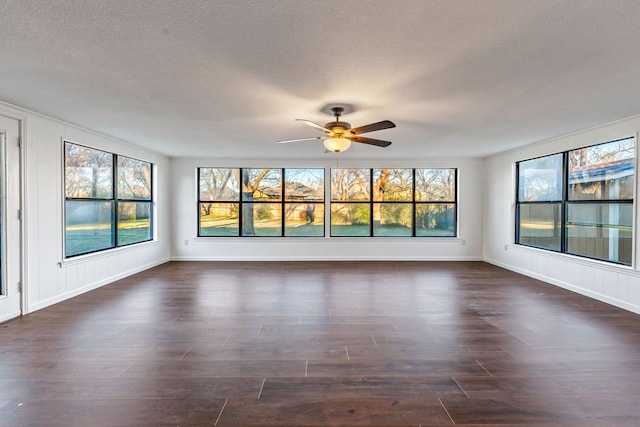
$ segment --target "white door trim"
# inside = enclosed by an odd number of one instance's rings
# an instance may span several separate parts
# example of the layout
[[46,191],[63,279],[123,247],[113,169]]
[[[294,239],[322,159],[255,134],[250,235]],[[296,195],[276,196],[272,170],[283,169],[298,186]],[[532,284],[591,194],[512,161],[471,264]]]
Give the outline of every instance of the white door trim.
[[[12,184],[3,179],[3,197],[5,201],[10,197],[8,209],[5,209],[5,227],[13,227],[12,232],[3,234],[3,242],[5,246],[3,254],[3,258],[10,254],[9,259],[10,266],[4,276],[7,280],[8,294],[15,292],[19,293],[17,302],[8,300],[0,315],[0,322],[5,321],[25,313],[26,304],[25,255],[25,233],[24,178],[25,163],[24,148],[24,127],[26,117],[0,108],[0,118],[9,120],[5,123],[10,125],[9,121],[16,121],[18,126],[11,126],[11,134],[16,130],[17,135],[7,134],[5,144],[5,153],[10,153],[5,162],[6,173],[12,175]],[[10,253],[8,245],[12,245]]]

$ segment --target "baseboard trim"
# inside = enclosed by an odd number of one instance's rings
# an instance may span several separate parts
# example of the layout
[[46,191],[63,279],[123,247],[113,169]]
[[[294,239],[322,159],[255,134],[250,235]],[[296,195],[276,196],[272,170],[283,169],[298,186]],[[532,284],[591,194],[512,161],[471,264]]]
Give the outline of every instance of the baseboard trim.
[[0,317],[0,323],[2,323],[11,320],[20,316],[21,314],[21,312],[20,311],[17,311],[10,313]]
[[315,256],[254,256],[248,257],[226,256],[176,256],[171,258],[171,261],[320,261],[324,262],[329,261],[483,261],[482,257],[471,256],[441,257],[395,257],[383,256],[377,257],[373,256],[359,257],[355,256],[345,257],[339,257],[325,256],[321,257]]
[[494,259],[485,258],[484,261],[502,268],[521,274],[582,295],[635,313],[640,315],[640,306],[635,305],[630,303],[579,287],[566,282],[562,281],[524,269],[510,265]]
[[161,260],[157,261],[125,271],[110,277],[84,286],[37,303],[28,306],[23,314],[28,314],[74,297],[101,287],[116,281],[165,263],[170,261],[169,257]]

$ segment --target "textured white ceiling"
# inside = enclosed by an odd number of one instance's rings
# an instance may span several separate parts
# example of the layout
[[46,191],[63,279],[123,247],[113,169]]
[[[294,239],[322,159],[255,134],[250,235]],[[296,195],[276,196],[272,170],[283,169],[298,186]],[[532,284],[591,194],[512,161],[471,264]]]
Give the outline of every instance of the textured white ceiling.
[[319,141],[275,145],[276,140],[318,135],[315,130],[293,121],[301,117],[323,124],[332,118],[321,111],[328,103],[351,103],[356,111],[342,118],[356,126],[386,119],[394,121],[398,127],[365,135],[394,141],[388,149],[358,144],[338,156],[367,159],[463,156],[482,156],[640,113],[640,0],[442,0],[438,1],[370,0],[249,0],[0,0],[0,99],[174,156],[239,157],[274,159],[319,159],[326,156]]

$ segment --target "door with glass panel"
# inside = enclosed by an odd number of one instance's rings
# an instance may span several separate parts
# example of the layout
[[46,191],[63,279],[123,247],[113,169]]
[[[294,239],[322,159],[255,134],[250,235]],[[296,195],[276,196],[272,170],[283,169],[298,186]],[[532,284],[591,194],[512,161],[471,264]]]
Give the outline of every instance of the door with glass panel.
[[0,322],[19,316],[21,312],[21,241],[20,196],[20,170],[19,121],[0,115],[0,269]]

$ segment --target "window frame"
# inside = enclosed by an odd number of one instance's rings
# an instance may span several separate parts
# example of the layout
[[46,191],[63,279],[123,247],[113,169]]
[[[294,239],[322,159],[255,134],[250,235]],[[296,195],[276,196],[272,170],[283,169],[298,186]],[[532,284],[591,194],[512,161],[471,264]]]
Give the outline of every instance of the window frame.
[[[563,231],[565,228],[565,205],[563,201],[566,197],[565,173],[567,157],[564,152],[559,152],[532,158],[516,162],[516,184],[515,227],[515,243],[524,246],[536,248],[559,253],[564,253],[564,244]],[[560,186],[560,199],[520,202],[520,164],[526,162],[560,155],[562,155],[560,177],[561,181]],[[552,206],[560,204],[560,230],[559,234],[560,242],[560,249],[556,250],[528,244],[524,244],[519,242],[521,235],[520,230],[521,206],[526,205],[543,205]]]
[[[430,238],[454,239],[459,237],[458,222],[458,177],[459,169],[450,167],[395,168],[385,168],[378,167],[374,168],[329,168],[329,176],[332,177],[334,170],[345,169],[358,169],[367,170],[369,175],[369,200],[358,200],[334,201],[332,197],[333,191],[331,187],[334,179],[330,179],[329,196],[329,221],[330,237],[343,238],[363,237],[368,238]],[[374,171],[378,171],[384,169],[405,169],[411,171],[412,186],[411,193],[411,200],[374,200]],[[446,170],[453,171],[454,176],[453,193],[453,200],[416,200],[416,170]],[[411,206],[411,215],[412,221],[410,235],[387,235],[375,234],[374,213],[374,204],[386,205],[399,204]],[[453,205],[454,212],[453,219],[453,234],[440,236],[426,235],[418,235],[417,230],[417,207],[420,205],[432,205],[430,204],[449,205]],[[367,205],[369,214],[368,235],[333,235],[332,218],[333,206],[339,204]]]
[[[280,195],[278,200],[262,199],[244,200],[242,192],[242,182],[238,182],[238,195],[236,199],[202,200],[202,193],[200,188],[201,180],[201,171],[204,169],[225,169],[236,170],[241,181],[243,174],[243,170],[268,169],[266,168],[256,167],[198,166],[196,173],[196,189],[197,193],[196,202],[197,208],[196,212],[197,238],[325,238],[326,234],[326,172],[324,168],[314,167],[267,168],[269,169],[280,171]],[[231,235],[203,235],[202,230],[201,211],[202,205],[207,203],[237,204],[238,207],[237,234]],[[325,208],[322,217],[322,235],[287,235],[287,228],[286,207],[290,205],[300,204],[302,203],[321,204]],[[322,171],[322,181],[323,189],[321,199],[307,202],[287,200],[286,193],[286,178],[287,170],[302,170],[300,169],[317,170]],[[280,233],[277,235],[243,235],[243,228],[244,206],[249,204],[260,205],[279,205],[280,209]]]
[[[63,259],[68,260],[78,257],[149,242],[154,240],[155,216],[154,203],[154,164],[151,162],[97,148],[63,139],[62,143],[63,159],[63,177],[62,182],[63,190]],[[94,203],[99,202],[110,203],[110,222],[112,229],[112,241],[110,246],[88,251],[67,255],[67,205],[69,203]],[[105,153],[111,156],[111,197],[68,197],[67,192],[67,145],[72,145],[95,151]],[[149,217],[149,238],[143,240],[121,244],[118,243],[119,225],[119,204],[140,203],[148,205]],[[131,198],[119,198],[119,170],[118,165],[120,157],[140,162],[149,166],[149,199]]]
[[[637,176],[636,170],[637,140],[636,136],[629,136],[586,146],[517,161],[515,171],[515,190],[516,194],[515,213],[515,238],[514,243],[518,245],[558,253],[614,264],[633,267],[635,259],[635,223],[632,219],[631,240],[631,258],[629,262],[611,260],[569,251],[569,206],[592,205],[632,204],[632,216],[635,217],[635,192]],[[570,194],[570,175],[569,158],[571,152],[626,140],[633,140],[634,153],[633,158],[633,191],[632,198],[621,199],[571,199]],[[533,201],[520,201],[520,164],[530,161],[562,154],[561,171],[561,199],[557,200]],[[521,243],[521,236],[520,223],[522,206],[533,205],[536,204],[560,205],[560,249],[556,250],[531,244]],[[601,229],[605,224],[601,222],[593,226]]]

